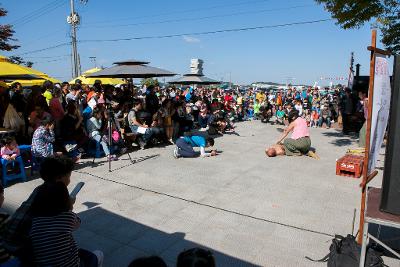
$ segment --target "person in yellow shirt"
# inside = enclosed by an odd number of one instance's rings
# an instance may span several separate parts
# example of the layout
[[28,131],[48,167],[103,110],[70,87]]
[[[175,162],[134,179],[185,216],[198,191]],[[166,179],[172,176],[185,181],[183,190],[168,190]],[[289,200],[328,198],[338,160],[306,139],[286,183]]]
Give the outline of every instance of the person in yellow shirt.
[[256,100],[260,101],[258,102],[260,103],[264,102],[266,98],[266,96],[264,92],[262,91],[258,91],[260,92],[257,92],[256,96]]
[[240,107],[242,107],[243,103],[243,98],[241,94],[239,94],[236,100],[237,105]]
[[43,89],[45,90],[43,94],[43,95],[46,99],[48,105],[50,101],[53,97],[52,90],[53,92],[53,83],[50,81],[46,80],[43,84]]

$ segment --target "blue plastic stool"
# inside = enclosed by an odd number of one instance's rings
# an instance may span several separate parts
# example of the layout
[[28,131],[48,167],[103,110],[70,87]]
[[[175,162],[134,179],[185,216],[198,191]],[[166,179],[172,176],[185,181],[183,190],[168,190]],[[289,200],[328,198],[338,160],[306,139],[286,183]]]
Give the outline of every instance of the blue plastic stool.
[[[7,182],[13,180],[21,178],[21,179],[24,183],[26,180],[26,175],[23,160],[21,156],[18,156],[14,161],[12,160],[1,159],[2,171],[2,183],[4,187],[7,185]],[[15,163],[18,163],[19,165],[20,172],[15,174],[7,174],[7,166],[12,165],[14,168]]]
[[31,145],[19,145],[20,154],[22,155],[24,153],[28,153],[29,157],[25,162],[24,160],[24,166],[27,167],[31,167],[31,176],[33,176],[33,173],[36,172],[40,171],[40,165],[43,160],[43,158],[38,158],[33,155],[31,149]]

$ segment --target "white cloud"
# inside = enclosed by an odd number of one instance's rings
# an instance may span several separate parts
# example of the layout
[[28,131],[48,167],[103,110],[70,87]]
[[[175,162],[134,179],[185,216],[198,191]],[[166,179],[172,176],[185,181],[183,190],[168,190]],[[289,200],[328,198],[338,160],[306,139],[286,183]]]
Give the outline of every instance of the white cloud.
[[183,36],[183,40],[188,43],[199,43],[200,41],[200,39],[194,37],[188,36]]

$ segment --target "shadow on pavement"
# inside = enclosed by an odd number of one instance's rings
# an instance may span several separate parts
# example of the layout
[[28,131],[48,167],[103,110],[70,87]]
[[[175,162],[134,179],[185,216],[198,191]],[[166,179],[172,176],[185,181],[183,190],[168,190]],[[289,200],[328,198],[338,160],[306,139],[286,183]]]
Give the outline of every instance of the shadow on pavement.
[[331,137],[336,138],[328,143],[330,143],[330,144],[341,147],[351,145],[356,141],[357,137],[356,135],[345,135],[340,131],[336,130],[336,131],[323,132],[322,134],[327,137]]
[[354,142],[350,139],[345,138],[343,139],[337,139],[333,141],[329,142],[329,143],[334,145],[337,146],[341,147],[344,146],[348,146],[352,144]]
[[[80,248],[92,250],[98,249],[103,251],[105,256],[104,266],[127,266],[133,260],[139,257],[156,255],[162,257],[167,264],[172,267],[176,265],[176,260],[179,253],[185,250],[196,247],[201,247],[210,250],[214,255],[216,260],[217,266],[243,266],[254,267],[259,266],[216,250],[211,247],[207,247],[189,240],[185,239],[186,234],[181,232],[168,233],[124,217],[98,206],[79,213],[82,223],[80,229],[74,234]],[[149,212],[149,216],[156,222],[158,218]],[[209,234],[213,230],[208,228]],[[163,218],[159,218],[160,222]]]

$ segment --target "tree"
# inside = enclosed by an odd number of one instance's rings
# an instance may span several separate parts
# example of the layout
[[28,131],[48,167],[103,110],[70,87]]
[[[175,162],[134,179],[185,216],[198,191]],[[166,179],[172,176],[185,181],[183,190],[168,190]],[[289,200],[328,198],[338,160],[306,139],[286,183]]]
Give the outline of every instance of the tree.
[[149,78],[145,79],[142,79],[141,84],[143,85],[141,86],[146,85],[147,88],[151,85],[155,87],[160,85],[159,84],[159,83],[157,79]]
[[350,0],[314,0],[318,3],[324,5],[325,9],[331,13],[333,18],[337,20],[337,22],[343,29],[359,28],[368,22],[372,22],[373,25],[381,30],[382,38],[382,42],[386,48],[395,53],[400,53],[400,5],[399,0],[356,0],[358,1]]
[[30,61],[26,61],[22,58],[18,56],[11,56],[8,58],[10,62],[20,65],[24,65],[30,68],[32,67],[34,63]]
[[[10,51],[19,47],[18,45],[14,45],[10,44],[10,41],[16,41],[16,39],[12,38],[14,33],[15,33],[13,29],[12,30],[12,25],[6,24],[4,25],[0,24],[0,51]],[[0,7],[0,17],[6,16],[7,15],[7,11],[4,9]]]

